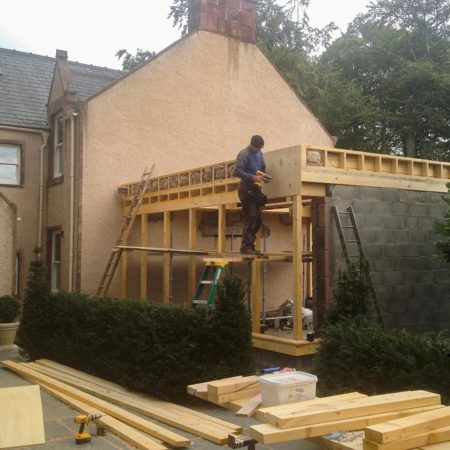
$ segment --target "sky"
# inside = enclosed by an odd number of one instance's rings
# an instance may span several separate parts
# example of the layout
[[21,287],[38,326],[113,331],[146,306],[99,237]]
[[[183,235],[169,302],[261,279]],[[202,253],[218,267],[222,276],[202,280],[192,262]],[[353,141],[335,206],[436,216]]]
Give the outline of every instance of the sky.
[[[172,20],[167,18],[170,11],[171,0],[78,0],[74,2],[62,2],[58,0],[0,0],[1,9],[0,16],[0,47],[35,53],[42,55],[55,56],[56,49],[67,50],[70,60],[88,64],[120,69],[121,65],[115,54],[119,49],[126,49],[133,54],[139,49],[159,52],[173,42],[181,37],[181,31],[172,27]],[[333,20],[343,31],[347,25],[358,13],[364,12],[371,0],[310,0],[310,6],[307,10],[312,26],[321,27]]]

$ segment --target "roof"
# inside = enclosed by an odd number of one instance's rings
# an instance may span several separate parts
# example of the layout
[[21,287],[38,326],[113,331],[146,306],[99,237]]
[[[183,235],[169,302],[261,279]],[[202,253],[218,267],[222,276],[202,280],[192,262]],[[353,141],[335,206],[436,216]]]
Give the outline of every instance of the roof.
[[[48,128],[47,105],[56,58],[2,48],[0,48],[0,125],[44,129]],[[77,92],[77,99],[83,101],[108,85],[124,74],[121,71],[69,61],[69,65],[72,73],[72,85]]]

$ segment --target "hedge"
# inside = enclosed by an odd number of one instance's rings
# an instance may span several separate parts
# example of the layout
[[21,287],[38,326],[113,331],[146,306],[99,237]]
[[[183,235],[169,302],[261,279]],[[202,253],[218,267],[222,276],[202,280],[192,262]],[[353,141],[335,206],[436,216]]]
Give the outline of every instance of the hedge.
[[41,292],[47,288],[35,280],[36,274],[31,267],[30,277],[33,281],[25,299],[21,324],[18,335],[18,344],[31,359],[48,358],[118,383],[132,389],[169,399],[178,399],[186,393],[186,385],[213,379],[252,373],[254,369],[250,318],[243,301],[245,292],[240,279],[227,277],[220,287],[215,310],[209,313],[203,308],[183,308],[178,306],[154,304],[140,300],[126,300],[114,298],[99,298],[78,294]]
[[335,324],[326,326],[322,331],[322,342],[315,360],[315,371],[319,379],[318,388],[321,396],[352,391],[357,391],[371,395],[406,390],[424,389],[440,393],[444,401],[450,400],[450,338],[442,333],[413,334],[406,331],[387,331],[370,321],[361,318],[343,320]]

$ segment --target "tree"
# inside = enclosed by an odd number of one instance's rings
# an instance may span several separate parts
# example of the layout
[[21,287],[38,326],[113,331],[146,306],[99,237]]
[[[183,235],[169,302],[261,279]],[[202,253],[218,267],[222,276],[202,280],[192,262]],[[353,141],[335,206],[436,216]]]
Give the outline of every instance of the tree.
[[130,71],[135,69],[143,65],[155,55],[155,52],[149,51],[144,51],[141,49],[137,49],[136,55],[131,55],[126,49],[122,49],[117,51],[115,57],[116,55],[120,61],[123,57],[122,64],[122,69],[125,71]]
[[[408,2],[397,0],[379,0],[370,4],[368,14],[357,16],[345,34],[334,42],[323,54],[320,63],[331,67],[347,81],[355,84],[363,95],[373,98],[371,119],[362,124],[365,136],[372,136],[373,150],[402,152],[405,156],[450,160],[450,116],[447,111],[450,98],[450,50],[449,31],[450,9],[447,0],[412,0]],[[338,130],[339,135],[352,133],[353,123],[348,123]]]

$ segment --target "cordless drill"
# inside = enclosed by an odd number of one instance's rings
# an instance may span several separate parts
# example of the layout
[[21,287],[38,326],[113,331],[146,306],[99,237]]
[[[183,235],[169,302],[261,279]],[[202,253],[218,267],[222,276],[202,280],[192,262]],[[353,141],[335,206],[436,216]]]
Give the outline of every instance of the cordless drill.
[[[272,180],[272,176],[266,173],[261,171],[257,171],[256,174],[257,176],[261,177],[264,183],[268,183]],[[255,182],[254,184],[260,187],[261,187],[261,183],[259,182]]]
[[87,427],[90,421],[99,419],[103,415],[99,414],[92,414],[88,415],[81,415],[75,416],[74,421],[75,423],[80,424],[79,430],[75,437],[76,444],[80,444],[87,443],[91,441],[91,435]]

